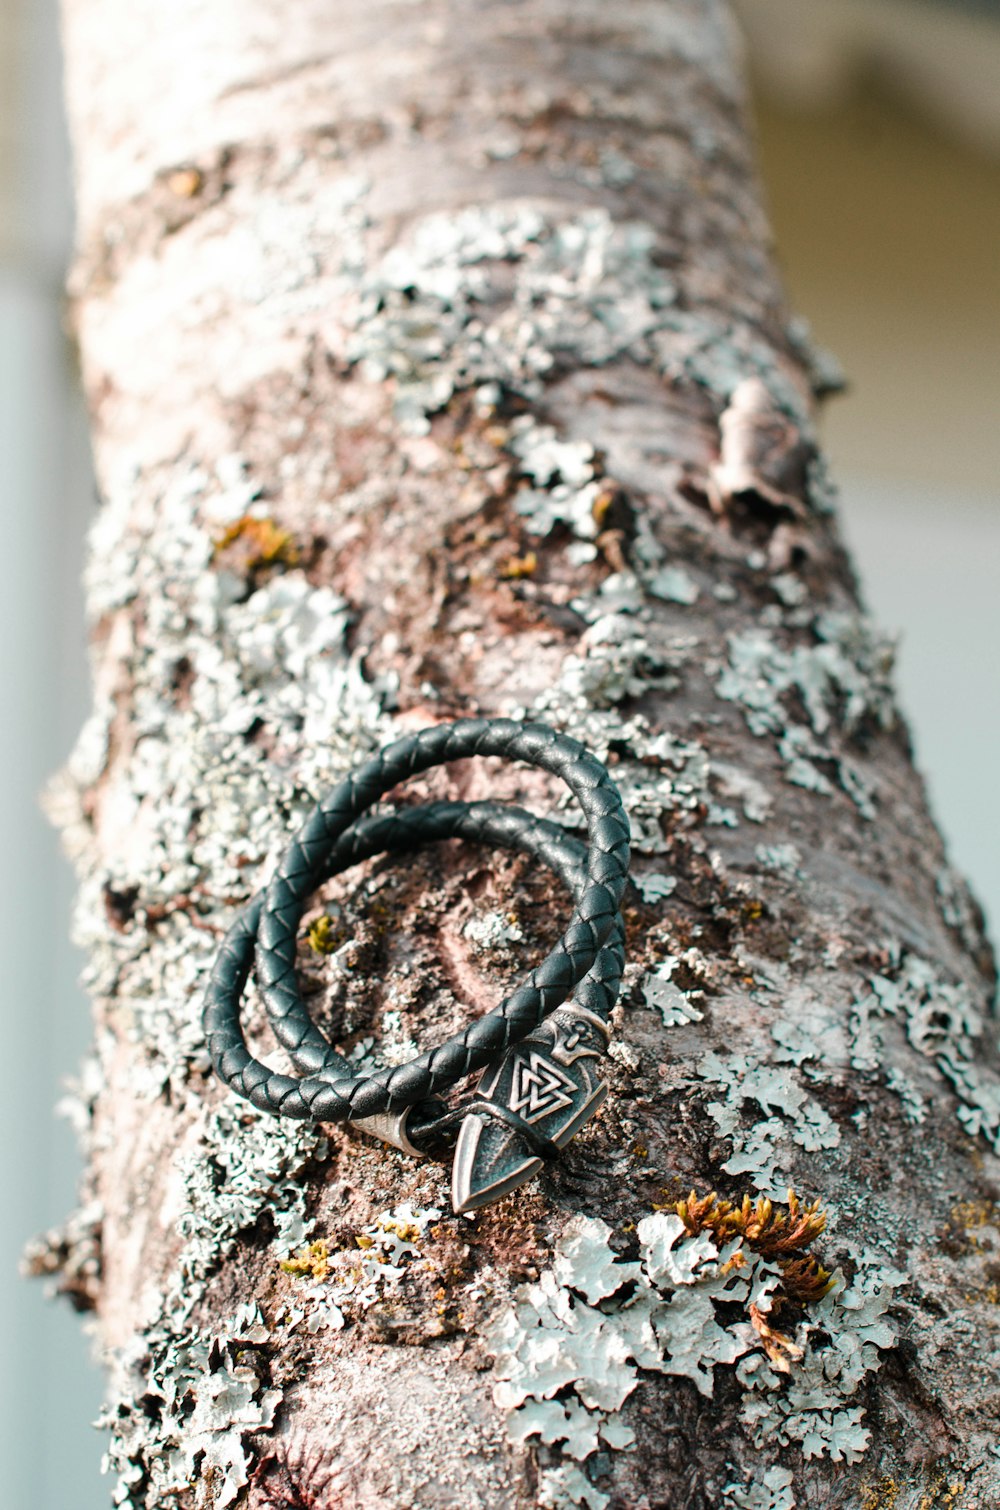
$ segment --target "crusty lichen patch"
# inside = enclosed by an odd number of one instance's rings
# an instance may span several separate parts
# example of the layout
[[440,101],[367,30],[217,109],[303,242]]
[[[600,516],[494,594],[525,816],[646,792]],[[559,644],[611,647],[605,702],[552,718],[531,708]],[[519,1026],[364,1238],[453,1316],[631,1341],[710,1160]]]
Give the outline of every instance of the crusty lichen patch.
[[753,1476],[747,1481],[740,1479],[732,1480],[723,1486],[723,1510],[795,1510],[794,1476],[790,1470],[776,1464],[765,1469],[759,1477]]
[[[372,380],[395,379],[397,418],[417,433],[429,429],[429,415],[443,407],[456,390],[496,383],[534,401],[540,399],[556,362],[571,353],[580,366],[600,366],[625,357],[652,366],[667,378],[696,382],[726,401],[749,372],[759,375],[773,395],[806,430],[810,423],[801,392],[787,378],[767,341],[704,308],[695,311],[678,301],[676,284],[654,258],[656,236],[652,227],[639,221],[617,222],[600,206],[556,212],[527,200],[420,216],[375,266],[365,270],[345,354]],[[499,265],[506,267],[509,283],[508,296],[493,309],[489,294]],[[356,214],[363,215],[364,188],[356,200]]]
[[[140,1363],[125,1356],[113,1363],[110,1463],[119,1476],[118,1503],[143,1506],[200,1471],[220,1504],[230,1503],[246,1477],[245,1435],[270,1424],[279,1395],[245,1363],[223,1358],[218,1337],[201,1333],[192,1321],[207,1285],[241,1235],[262,1223],[280,1255],[305,1240],[309,1231],[304,1170],[326,1150],[320,1129],[263,1117],[231,1098],[206,1100],[206,1061],[197,1008],[221,928],[317,795],[380,736],[383,702],[346,646],[348,607],[334,591],[309,584],[282,532],[249,514],[255,491],[240,460],[226,459],[215,476],[194,467],[176,476],[156,503],[155,519],[138,516],[125,478],[97,524],[89,574],[92,610],[116,628],[122,672],[135,687],[125,749],[118,749],[114,784],[104,799],[99,850],[93,845],[91,793],[103,782],[118,710],[113,698],[100,700],[51,799],[73,852],[87,858],[76,915],[76,937],[88,949],[87,985],[110,1005],[110,1018],[135,1046],[130,1090],[152,1103],[167,1093],[190,1112],[191,1127],[170,1177],[167,1200],[179,1241],[176,1264]],[[78,1110],[84,1135],[113,1042],[106,1033],[99,1039],[95,1078]],[[240,577],[226,567],[237,542],[253,548]],[[259,728],[286,753],[275,762],[253,737]],[[164,1400],[158,1415],[144,1409],[145,1395]],[[217,522],[235,517],[219,548]],[[141,621],[130,616],[134,600],[144,603]]]

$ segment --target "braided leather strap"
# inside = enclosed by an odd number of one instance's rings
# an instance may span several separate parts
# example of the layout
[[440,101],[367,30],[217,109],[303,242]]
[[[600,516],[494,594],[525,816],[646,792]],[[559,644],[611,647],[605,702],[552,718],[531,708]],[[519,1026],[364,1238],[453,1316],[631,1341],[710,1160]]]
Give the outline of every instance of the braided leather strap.
[[[277,1114],[322,1121],[352,1121],[416,1106],[500,1057],[575,992],[574,1000],[605,1019],[616,999],[624,956],[619,906],[628,870],[628,825],[619,794],[606,769],[578,743],[546,727],[499,720],[467,720],[426,730],[390,745],[332,790],[314,811],[286,853],[268,889],[249,904],[226,935],[214,967],[205,1004],[204,1027],[213,1066],[224,1081],[261,1109]],[[375,852],[404,850],[445,837],[462,837],[533,853],[559,875],[576,895],[576,908],[559,944],[499,1006],[438,1046],[397,1067],[358,1077],[312,1022],[296,984],[294,970],[296,936],[307,896],[324,880]],[[587,820],[589,843],[587,850],[554,825],[516,808],[487,803],[438,803],[371,818],[359,818],[364,810],[408,775],[468,755],[499,755],[526,760],[560,776],[577,796]],[[250,972],[255,948],[257,976],[271,1025],[302,1077],[280,1075],[249,1054],[240,1022],[240,998]]]

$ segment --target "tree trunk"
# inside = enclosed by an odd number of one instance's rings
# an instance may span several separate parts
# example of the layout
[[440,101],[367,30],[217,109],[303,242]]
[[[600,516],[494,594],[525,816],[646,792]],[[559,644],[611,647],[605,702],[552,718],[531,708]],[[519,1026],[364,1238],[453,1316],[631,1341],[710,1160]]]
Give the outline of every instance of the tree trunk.
[[[357,1507],[983,1507],[1000,1503],[996,1427],[1000,1104],[991,958],[976,907],[947,864],[891,697],[890,650],[862,616],[813,438],[812,401],[831,381],[782,302],[753,164],[737,41],[718,0],[602,6],[591,0],[340,0],[169,6],[137,0],[66,0],[67,56],[80,197],[74,300],[103,498],[89,569],[95,711],[51,800],[80,871],[79,923],[96,1010],[96,1051],[78,1095],[90,1166],[84,1207],[34,1255],[96,1319],[113,1378],[107,1418],[119,1505]],[[612,764],[636,832],[627,968],[602,1113],[534,1184],[468,1218],[450,1214],[445,1167],[340,1131],[258,1116],[210,1075],[200,1029],[201,996],[220,936],[319,795],[363,756],[402,730],[472,713],[539,717],[577,736]],[[300,970],[319,1020],[361,1059],[388,1064],[459,1028],[559,932],[566,897],[524,861],[449,844],[327,887],[307,915]],[[537,775],[475,761],[406,789],[512,797],[549,809],[561,794]],[[691,1189],[733,1205],[673,1207]],[[785,1210],[786,1186],[827,1213]]]

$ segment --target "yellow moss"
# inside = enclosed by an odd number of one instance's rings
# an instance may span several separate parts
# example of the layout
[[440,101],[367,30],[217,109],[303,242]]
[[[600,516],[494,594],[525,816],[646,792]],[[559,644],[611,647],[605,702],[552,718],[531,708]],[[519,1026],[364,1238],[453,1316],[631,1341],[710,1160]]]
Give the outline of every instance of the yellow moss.
[[[959,1498],[965,1494],[966,1484],[960,1480],[948,1481],[946,1475],[939,1471],[928,1493],[923,1494],[915,1510],[985,1510],[978,1498],[967,1502]],[[862,1510],[895,1510],[897,1497],[903,1486],[890,1477],[885,1477],[865,1491],[870,1497],[863,1502]],[[877,1498],[879,1491],[892,1497]]]
[[616,484],[607,484],[601,488],[594,501],[591,508],[591,515],[598,527],[603,529],[607,524],[614,505],[622,499],[624,491]]
[[818,1200],[803,1207],[792,1188],[787,1191],[787,1207],[783,1210],[766,1197],[758,1197],[755,1201],[746,1194],[739,1206],[718,1198],[714,1190],[701,1198],[692,1190],[687,1198],[676,1202],[675,1210],[692,1235],[708,1229],[721,1243],[740,1235],[753,1248],[769,1257],[803,1250],[825,1229],[826,1219]]
[[414,1243],[422,1236],[420,1227],[415,1223],[393,1218],[382,1222],[383,1230],[394,1233],[399,1237],[401,1241]]
[[522,556],[514,555],[510,556],[500,566],[500,576],[506,580],[516,580],[530,577],[537,570],[538,562],[537,554],[532,550]]
[[993,1203],[983,1201],[967,1201],[958,1203],[952,1208],[951,1215],[953,1221],[966,1228],[977,1228],[985,1225],[992,1220],[994,1213]]
[[279,527],[273,520],[249,515],[244,515],[225,530],[215,543],[215,555],[220,554],[238,543],[242,548],[242,558],[247,571],[253,571],[262,567],[277,564],[294,565],[299,557],[291,533]]
[[791,1363],[800,1361],[803,1356],[803,1349],[791,1337],[771,1326],[769,1320],[759,1308],[751,1302],[749,1309],[751,1323],[758,1336],[773,1368],[778,1372],[787,1374],[791,1372]]
[[889,1476],[883,1476],[875,1484],[862,1486],[862,1503],[861,1510],[895,1510],[900,1489],[899,1481]]
[[344,938],[344,931],[330,916],[323,914],[310,925],[307,931],[307,939],[310,946],[317,954],[328,955],[334,952]]
[[322,1280],[328,1276],[330,1255],[326,1240],[319,1239],[302,1248],[280,1263],[281,1270],[291,1275]]

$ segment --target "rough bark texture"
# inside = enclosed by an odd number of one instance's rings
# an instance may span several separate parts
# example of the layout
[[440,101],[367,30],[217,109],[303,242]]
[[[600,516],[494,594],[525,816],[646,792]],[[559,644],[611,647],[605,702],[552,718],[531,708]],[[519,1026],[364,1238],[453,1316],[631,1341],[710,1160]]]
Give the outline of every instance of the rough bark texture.
[[[77,1108],[91,1156],[87,1204],[35,1257],[97,1320],[113,1373],[108,1419],[119,1503],[137,1506],[372,1507],[982,1507],[1000,1502],[996,1443],[999,1099],[992,959],[973,903],[948,866],[891,700],[888,649],[862,616],[813,441],[810,405],[829,378],[783,307],[755,178],[737,42],[716,0],[515,2],[66,0],[69,89],[78,168],[79,248],[73,290],[104,502],[90,568],[96,712],[51,799],[77,860],[98,1035]],[[577,733],[613,763],[635,824],[637,890],[628,907],[630,962],[604,1112],[537,1184],[470,1219],[450,1216],[445,1171],[334,1130],[279,1126],[237,1103],[208,1075],[199,1029],[200,994],[220,933],[322,789],[393,730],[468,713],[521,710]],[[519,862],[449,846],[405,864],[378,864],[317,898],[301,960],[320,1018],[360,1055],[384,1063],[458,1026],[553,937],[567,906],[555,883]],[[782,1197],[788,1184],[828,1210],[828,1228],[779,1243],[669,1214],[687,1190]],[[559,795],[527,774],[466,767],[415,790],[515,794],[542,808]],[[787,1260],[806,1251],[838,1274],[826,1298],[807,1258],[795,1289]]]

